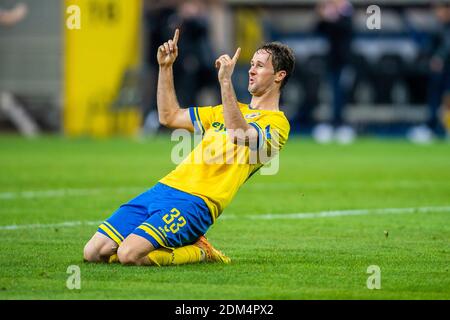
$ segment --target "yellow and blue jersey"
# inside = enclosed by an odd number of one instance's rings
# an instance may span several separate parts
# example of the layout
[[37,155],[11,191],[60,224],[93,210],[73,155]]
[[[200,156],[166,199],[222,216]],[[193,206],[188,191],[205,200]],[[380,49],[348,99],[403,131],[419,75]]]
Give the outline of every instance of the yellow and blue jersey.
[[223,112],[223,105],[202,107],[195,107],[189,108],[190,116],[196,132],[202,134],[202,140],[186,158],[171,172],[159,181],[171,187],[202,198],[208,207],[214,222],[231,201],[242,184],[263,165],[264,161],[259,158],[255,161],[251,161],[253,153],[262,150],[270,150],[269,153],[273,156],[282,148],[287,141],[290,129],[289,122],[282,111],[276,111],[252,109],[249,105],[240,103],[239,107],[248,124],[254,127],[258,133],[257,149],[250,146],[234,144],[227,136]]
[[[223,106],[190,108],[189,111],[195,130],[203,135],[201,141],[184,161],[152,188],[119,207],[108,219],[99,226],[98,231],[113,240],[119,245],[129,234],[133,233],[146,239],[156,248],[174,248],[195,242],[199,236],[204,235],[234,196],[241,185],[267,161],[281,149],[288,139],[289,124],[283,112],[251,109],[248,105],[239,104],[240,109],[247,122],[258,131],[257,145],[237,145],[231,142],[226,131],[223,114]],[[267,155],[266,151],[270,152],[270,156],[261,156]]]

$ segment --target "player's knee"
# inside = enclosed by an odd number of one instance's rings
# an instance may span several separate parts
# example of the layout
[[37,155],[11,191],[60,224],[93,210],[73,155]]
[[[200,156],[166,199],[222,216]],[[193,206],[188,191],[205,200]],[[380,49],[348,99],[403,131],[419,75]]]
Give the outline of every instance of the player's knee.
[[138,265],[140,260],[140,257],[135,249],[134,251],[133,248],[129,246],[120,246],[117,253],[120,263],[126,265]]
[[109,242],[96,241],[96,239],[91,239],[85,246],[83,252],[84,260],[88,262],[108,262],[111,255],[115,253],[117,249],[117,245]]
[[83,256],[85,261],[90,262],[100,262],[100,255],[98,251],[95,247],[91,242],[88,242],[85,246],[83,252]]

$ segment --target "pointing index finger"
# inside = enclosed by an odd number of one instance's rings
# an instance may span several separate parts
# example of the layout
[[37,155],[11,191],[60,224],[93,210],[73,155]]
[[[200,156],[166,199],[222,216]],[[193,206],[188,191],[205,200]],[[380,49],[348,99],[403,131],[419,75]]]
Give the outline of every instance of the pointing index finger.
[[235,63],[236,63],[240,55],[241,49],[239,46],[238,49],[237,49],[235,54],[232,59]]
[[177,44],[179,37],[179,30],[178,27],[175,31],[175,33],[173,39],[174,45],[178,45]]

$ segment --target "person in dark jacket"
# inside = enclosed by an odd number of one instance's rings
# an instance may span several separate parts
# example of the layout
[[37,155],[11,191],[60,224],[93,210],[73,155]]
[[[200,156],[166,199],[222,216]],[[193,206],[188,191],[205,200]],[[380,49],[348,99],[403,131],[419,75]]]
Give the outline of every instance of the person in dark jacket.
[[434,4],[434,12],[438,22],[438,28],[436,33],[433,38],[434,39],[430,56],[429,69],[428,96],[428,107],[429,113],[427,121],[423,124],[412,128],[407,135],[412,142],[419,143],[429,143],[435,138],[441,138],[445,137],[445,130],[440,117],[440,110],[444,100],[444,96],[450,94],[450,4],[440,3]]
[[329,50],[327,54],[327,65],[329,82],[331,87],[333,99],[332,104],[332,117],[331,124],[321,124],[315,127],[313,131],[313,135],[318,142],[329,142],[334,136],[340,143],[348,143],[352,142],[355,136],[355,132],[353,128],[346,124],[343,118],[343,113],[346,103],[346,94],[349,84],[349,77],[351,73],[350,63],[352,35],[353,31],[352,22],[353,8],[349,1],[345,0],[328,0],[319,4],[317,9],[320,19],[316,30],[327,39],[329,46]]

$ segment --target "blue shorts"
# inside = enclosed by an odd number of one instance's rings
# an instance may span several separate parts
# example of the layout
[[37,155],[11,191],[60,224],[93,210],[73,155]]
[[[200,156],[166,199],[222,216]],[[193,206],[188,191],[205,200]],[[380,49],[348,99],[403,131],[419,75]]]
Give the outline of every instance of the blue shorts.
[[156,248],[162,247],[171,248],[183,246],[195,242],[200,236],[204,235],[213,222],[210,212],[205,202],[201,198],[173,188],[161,183],[157,183],[154,187],[123,205],[109,218],[99,226],[98,231],[110,238],[120,245],[123,240],[131,233],[141,236],[148,240]]

